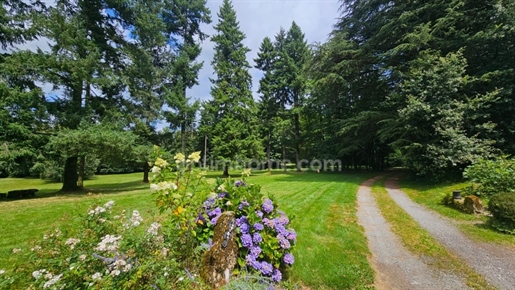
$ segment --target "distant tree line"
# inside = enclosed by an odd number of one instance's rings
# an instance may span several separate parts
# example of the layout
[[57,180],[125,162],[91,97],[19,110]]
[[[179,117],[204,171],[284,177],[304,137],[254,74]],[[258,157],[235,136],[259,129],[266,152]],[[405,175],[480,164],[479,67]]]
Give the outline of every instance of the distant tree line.
[[[205,0],[154,1],[142,0],[59,0],[51,8],[38,1],[5,0],[0,6],[0,106],[0,176],[36,175],[61,179],[65,191],[80,189],[87,175],[101,169],[142,170],[147,181],[152,145],[157,144],[170,152],[204,151],[208,160],[225,161],[224,173],[229,175],[230,160],[262,160],[263,168],[272,168],[272,160],[293,160],[299,171],[301,159],[339,159],[345,169],[365,168],[379,170],[391,166],[407,166],[419,175],[435,177],[460,172],[480,157],[515,153],[515,123],[515,3],[506,0],[398,1],[341,1],[341,13],[327,42],[308,45],[301,28],[294,22],[288,30],[280,28],[275,36],[263,39],[256,59],[250,62],[234,8],[229,0],[224,1],[219,11],[214,36],[205,35],[199,27],[212,21]],[[187,95],[187,90],[198,83],[200,44],[209,38],[214,42],[213,75],[211,82],[211,99],[202,103]],[[14,48],[36,38],[48,39],[50,51],[28,51]],[[251,89],[250,65],[264,72],[258,88],[259,100],[254,100]],[[50,84],[57,93],[50,95],[42,90]],[[163,121],[170,125],[158,133],[156,126]]]

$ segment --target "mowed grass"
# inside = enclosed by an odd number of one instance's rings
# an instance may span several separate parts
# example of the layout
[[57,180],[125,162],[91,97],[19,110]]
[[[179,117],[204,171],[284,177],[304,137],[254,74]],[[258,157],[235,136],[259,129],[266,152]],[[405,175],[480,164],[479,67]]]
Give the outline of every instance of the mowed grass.
[[283,174],[263,175],[254,179],[257,183],[262,185],[262,192],[270,194],[277,198],[280,208],[290,216],[294,216],[292,223],[298,234],[297,247],[295,253],[295,263],[291,276],[292,280],[314,289],[361,289],[369,287],[374,281],[374,273],[367,261],[367,256],[369,252],[363,230],[357,223],[356,212],[356,195],[359,184],[363,181],[372,176],[372,174],[328,174],[303,173],[299,174]]
[[453,190],[461,190],[463,196],[463,189],[471,184],[464,182],[451,182],[433,183],[425,181],[414,181],[406,178],[402,178],[399,183],[402,190],[414,201],[436,211],[444,216],[448,217],[457,222],[459,227],[465,234],[478,241],[491,243],[495,243],[510,247],[515,247],[515,235],[509,235],[498,232],[490,226],[488,216],[480,215],[467,214],[460,211],[449,206],[442,204],[441,200],[444,195],[452,193]]
[[[326,173],[291,173],[275,172],[271,174],[259,172],[247,179],[247,182],[262,185],[262,193],[274,196],[278,202],[280,207],[292,220],[292,226],[298,233],[297,246],[294,253],[296,260],[290,275],[293,284],[314,289],[358,289],[369,288],[373,283],[374,273],[367,261],[368,249],[362,228],[357,224],[356,213],[356,192],[360,183],[373,175],[372,173],[354,174]],[[36,179],[0,179],[0,191],[5,192],[12,189],[39,188],[38,198],[0,201],[0,226],[1,230],[0,251],[0,269],[8,269],[16,257],[12,252],[13,248],[29,249],[29,241],[41,238],[46,231],[61,223],[78,223],[80,215],[85,215],[88,207],[96,202],[103,203],[113,199],[119,208],[130,210],[138,209],[144,217],[149,217],[156,212],[153,200],[148,189],[149,185],[141,182],[142,174],[104,175],[85,181],[86,190],[77,194],[65,194],[57,193],[62,184],[50,183]],[[221,174],[215,171],[207,176],[212,178]]]
[[35,188],[40,189],[35,198],[24,199],[4,200],[0,202],[0,269],[4,268],[11,264],[13,257],[12,248],[27,248],[29,241],[41,237],[56,224],[63,223],[78,223],[81,215],[85,215],[89,206],[95,203],[104,203],[110,200],[115,200],[117,205],[126,210],[138,209],[144,217],[149,216],[154,209],[154,205],[148,190],[149,185],[142,182],[142,173],[133,174],[103,175],[85,181],[85,190],[79,193],[69,194],[59,193],[60,183],[47,182],[39,179],[30,179],[10,178],[0,179],[0,189],[5,192],[15,189]]

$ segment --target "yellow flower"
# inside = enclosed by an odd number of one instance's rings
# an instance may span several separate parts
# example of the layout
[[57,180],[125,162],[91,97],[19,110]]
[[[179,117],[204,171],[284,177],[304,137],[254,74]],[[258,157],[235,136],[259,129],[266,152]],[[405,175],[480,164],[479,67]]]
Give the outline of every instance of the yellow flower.
[[181,163],[185,161],[185,157],[184,154],[180,153],[177,153],[174,157],[174,158],[176,162],[177,163]]
[[251,175],[251,170],[250,168],[248,169],[244,169],[242,173],[241,174],[242,176],[246,176],[247,177]]
[[156,161],[154,165],[158,167],[163,168],[169,165],[169,163],[165,160],[159,157],[156,160]]
[[199,151],[191,153],[188,157],[188,161],[189,160],[196,163],[200,161],[201,156],[200,155],[201,152]]

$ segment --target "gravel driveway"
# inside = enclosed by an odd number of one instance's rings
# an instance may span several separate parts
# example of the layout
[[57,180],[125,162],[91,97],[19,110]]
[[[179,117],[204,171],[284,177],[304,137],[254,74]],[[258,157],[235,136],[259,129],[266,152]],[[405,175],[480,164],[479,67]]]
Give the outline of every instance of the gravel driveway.
[[458,277],[440,270],[431,268],[422,262],[419,258],[408,251],[402,244],[398,237],[390,231],[390,227],[386,220],[382,216],[374,198],[370,192],[370,186],[381,177],[378,177],[365,181],[360,187],[358,191],[358,221],[360,225],[364,227],[372,255],[370,258],[372,265],[376,273],[376,281],[375,285],[377,289],[467,289],[465,282],[463,277]]
[[397,176],[386,179],[385,186],[388,192],[398,205],[404,209],[409,215],[433,236],[436,240],[465,261],[473,269],[484,276],[491,284],[502,289],[515,289],[515,250],[505,247],[499,245],[477,242],[470,239],[463,234],[447,219],[432,211],[414,202],[403,192],[399,189]]

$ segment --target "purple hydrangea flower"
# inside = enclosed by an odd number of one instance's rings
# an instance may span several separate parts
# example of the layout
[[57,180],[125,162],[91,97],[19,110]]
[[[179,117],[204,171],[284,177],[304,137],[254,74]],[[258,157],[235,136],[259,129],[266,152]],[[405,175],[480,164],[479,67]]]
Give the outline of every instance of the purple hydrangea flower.
[[286,264],[291,265],[294,263],[294,257],[291,253],[287,253],[283,256],[283,260]]
[[279,234],[277,236],[278,241],[279,239],[279,243],[281,247],[281,248],[285,249],[289,249],[291,246],[290,242],[283,236]]
[[221,215],[222,211],[221,212],[221,208],[218,207],[212,211],[208,213],[209,217],[212,217],[210,218]]
[[215,200],[211,198],[207,199],[205,202],[204,200],[203,207],[206,209],[210,209],[212,205],[213,206],[215,204]]
[[262,242],[262,236],[258,233],[254,233],[253,236],[253,242],[256,244],[260,244],[258,243]]
[[256,270],[261,270],[261,262],[257,261],[254,256],[250,255],[247,255],[245,260],[247,265],[249,265]]
[[228,192],[221,192],[220,194],[219,192],[218,198],[222,199],[222,198],[226,197],[227,193]]
[[199,213],[195,220],[195,223],[198,223],[200,220],[202,223],[206,223],[206,220],[203,214]]
[[259,256],[262,250],[259,246],[252,246],[250,249],[250,255],[257,259]]
[[253,245],[252,242],[252,238],[250,234],[243,234],[241,237],[241,241],[243,246],[247,248],[249,248]]
[[274,208],[273,203],[270,199],[265,199],[265,200],[262,206],[263,211],[267,213],[271,213],[272,212]]
[[282,274],[278,269],[274,269],[273,271],[272,278],[273,281],[278,282],[282,280]]
[[285,227],[281,224],[279,224],[274,218],[275,228],[276,232],[284,236],[285,236],[289,233],[288,232]]
[[236,226],[239,226],[237,227],[241,226],[242,223],[247,223],[247,219],[246,216],[242,216],[242,217],[236,219]]
[[251,205],[246,201],[245,200],[241,202],[238,208],[240,210],[241,210],[245,207],[247,207]]
[[296,241],[297,235],[294,229],[291,229],[286,236],[286,238],[290,240],[291,241],[295,242]]
[[287,225],[289,224],[289,220],[285,213],[284,212],[280,212],[281,216],[277,218],[277,222],[282,225]]
[[210,220],[210,221],[212,225],[216,225],[217,221],[220,216],[215,216],[215,217]]
[[275,223],[274,222],[274,221],[267,218],[265,218],[262,220],[265,225],[270,228],[274,228]]
[[256,213],[256,214],[259,218],[263,218],[263,214],[264,215],[262,211],[258,210],[254,212]]
[[237,180],[234,185],[236,186],[234,187],[245,186],[246,186],[246,183],[242,180]]
[[253,227],[254,229],[258,231],[262,231],[264,228],[263,224],[259,223],[255,223]]
[[249,226],[247,222],[242,222],[244,223],[241,223],[239,227],[242,233],[246,234],[249,233]]
[[273,270],[273,266],[269,263],[265,261],[261,262],[261,271],[263,275],[268,276],[272,274]]

